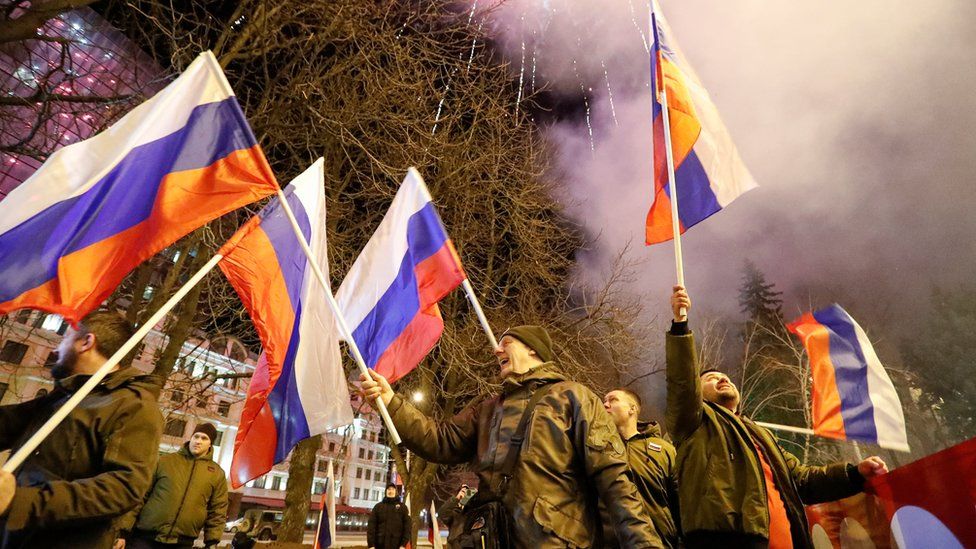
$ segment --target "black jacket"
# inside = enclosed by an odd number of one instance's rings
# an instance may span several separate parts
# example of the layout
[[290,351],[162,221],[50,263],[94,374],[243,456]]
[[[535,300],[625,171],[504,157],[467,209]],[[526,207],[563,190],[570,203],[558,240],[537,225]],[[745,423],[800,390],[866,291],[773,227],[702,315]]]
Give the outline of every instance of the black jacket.
[[379,549],[396,549],[407,545],[411,531],[411,523],[406,505],[400,502],[398,498],[385,498],[374,507],[369,518],[367,533],[367,545],[372,548]]

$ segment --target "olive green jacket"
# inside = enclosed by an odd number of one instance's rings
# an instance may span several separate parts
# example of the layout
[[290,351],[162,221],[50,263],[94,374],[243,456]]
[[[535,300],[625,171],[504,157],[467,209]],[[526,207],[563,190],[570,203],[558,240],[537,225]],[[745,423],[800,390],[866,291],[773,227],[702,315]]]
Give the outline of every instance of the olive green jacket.
[[122,531],[131,529],[134,521],[136,531],[151,533],[155,541],[162,543],[180,543],[195,539],[204,528],[204,542],[215,543],[220,541],[227,518],[228,497],[226,476],[221,467],[212,459],[213,447],[200,457],[194,457],[185,444],[177,451],[160,457],[152,485],[141,508],[134,509],[121,524]]
[[[405,445],[419,456],[431,462],[451,464],[470,463],[479,477],[479,490],[500,493],[513,519],[517,549],[539,549],[594,546],[600,535],[599,516],[596,500],[602,498],[611,510],[615,532],[624,546],[631,548],[662,547],[654,532],[635,488],[628,478],[623,445],[599,397],[581,384],[567,380],[552,363],[545,363],[520,376],[510,376],[504,381],[502,394],[469,406],[448,421],[433,421],[399,396],[395,396],[388,409]],[[547,391],[533,412],[512,478],[503,491],[500,471],[508,451],[511,438],[532,393],[539,387]]]
[[[18,488],[4,521],[1,546],[5,549],[24,547],[51,549],[60,548],[109,548],[114,543],[117,519],[140,503],[149,486],[158,456],[158,444],[162,428],[162,420],[157,401],[159,386],[153,378],[134,368],[126,368],[109,374],[40,445],[16,472]],[[17,449],[90,377],[78,375],[62,380],[50,394],[24,403],[0,407],[0,449]]]
[[[677,524],[678,512],[678,492],[675,466],[675,447],[662,436],[660,427],[654,422],[640,422],[637,433],[624,442],[629,469],[628,475],[634,483],[650,518],[657,535],[668,549],[679,547],[680,530]],[[602,547],[609,549],[622,547],[605,525]],[[605,506],[601,506],[601,516],[608,516]]]
[[797,458],[780,447],[772,434],[749,419],[711,402],[704,402],[692,334],[676,335],[668,333],[666,346],[667,374],[667,426],[677,448],[677,475],[681,504],[680,523],[687,542],[696,533],[741,534],[768,538],[769,518],[765,480],[753,440],[762,448],[771,468],[790,521],[794,548],[813,548],[803,505],[830,501],[853,495],[861,490],[863,479],[853,466],[843,463],[815,467],[802,465]]

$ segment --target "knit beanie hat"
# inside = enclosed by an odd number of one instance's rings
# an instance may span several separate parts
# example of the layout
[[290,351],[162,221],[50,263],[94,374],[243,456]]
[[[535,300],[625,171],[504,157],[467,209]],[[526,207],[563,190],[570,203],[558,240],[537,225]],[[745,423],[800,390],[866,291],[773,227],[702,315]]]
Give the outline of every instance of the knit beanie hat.
[[211,423],[201,423],[196,426],[193,432],[196,433],[201,433],[206,434],[210,439],[212,445],[215,440],[217,432],[216,427]]
[[508,329],[502,336],[510,336],[520,341],[534,351],[543,362],[551,362],[555,358],[552,341],[548,333],[543,327],[534,325],[523,325]]

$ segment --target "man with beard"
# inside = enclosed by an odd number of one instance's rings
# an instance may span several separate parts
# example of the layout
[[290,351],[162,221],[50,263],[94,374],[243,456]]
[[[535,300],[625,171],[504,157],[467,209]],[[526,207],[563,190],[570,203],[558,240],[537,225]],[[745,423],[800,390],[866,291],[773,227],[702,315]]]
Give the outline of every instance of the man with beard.
[[[157,459],[162,420],[157,401],[159,387],[151,377],[136,369],[116,367],[59,425],[24,462],[13,476],[6,472],[0,473],[0,548],[110,548],[115,538],[115,521],[140,502],[149,486]],[[0,449],[17,449],[100,368],[134,334],[131,324],[115,312],[99,311],[83,319],[76,329],[69,328],[58,348],[58,359],[51,372],[56,388],[45,396],[18,404],[0,407]]]
[[879,457],[870,457],[857,464],[837,463],[824,466],[807,466],[781,447],[771,433],[741,413],[739,391],[726,374],[713,369],[699,370],[693,338],[688,326],[686,313],[692,306],[684,287],[675,285],[671,300],[674,321],[666,339],[667,427],[676,444],[681,526],[686,547],[693,549],[729,548],[804,549],[813,547],[803,505],[835,500],[861,492],[865,479],[888,472],[885,464]]

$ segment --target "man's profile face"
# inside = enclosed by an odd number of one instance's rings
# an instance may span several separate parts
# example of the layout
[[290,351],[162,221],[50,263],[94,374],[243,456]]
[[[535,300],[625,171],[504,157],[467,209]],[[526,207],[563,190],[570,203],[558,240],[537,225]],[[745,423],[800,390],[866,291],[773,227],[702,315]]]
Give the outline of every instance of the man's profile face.
[[604,399],[604,407],[611,416],[614,422],[618,427],[627,423],[630,417],[636,413],[635,409],[636,407],[629,395],[620,391],[615,390],[608,393]]
[[740,398],[738,390],[734,384],[726,374],[715,371],[710,371],[701,375],[702,393],[703,399],[723,406],[733,411],[737,409]]
[[506,335],[499,342],[499,344],[494,353],[499,363],[500,371],[500,376],[502,379],[514,374],[522,374],[527,372],[535,365],[540,362],[535,352],[522,342],[514,337]]
[[52,378],[56,380],[64,379],[74,374],[77,363],[80,350],[89,336],[87,335],[83,336],[73,328],[69,327],[65,333],[57,349],[58,357],[56,363],[52,366],[50,370]]

